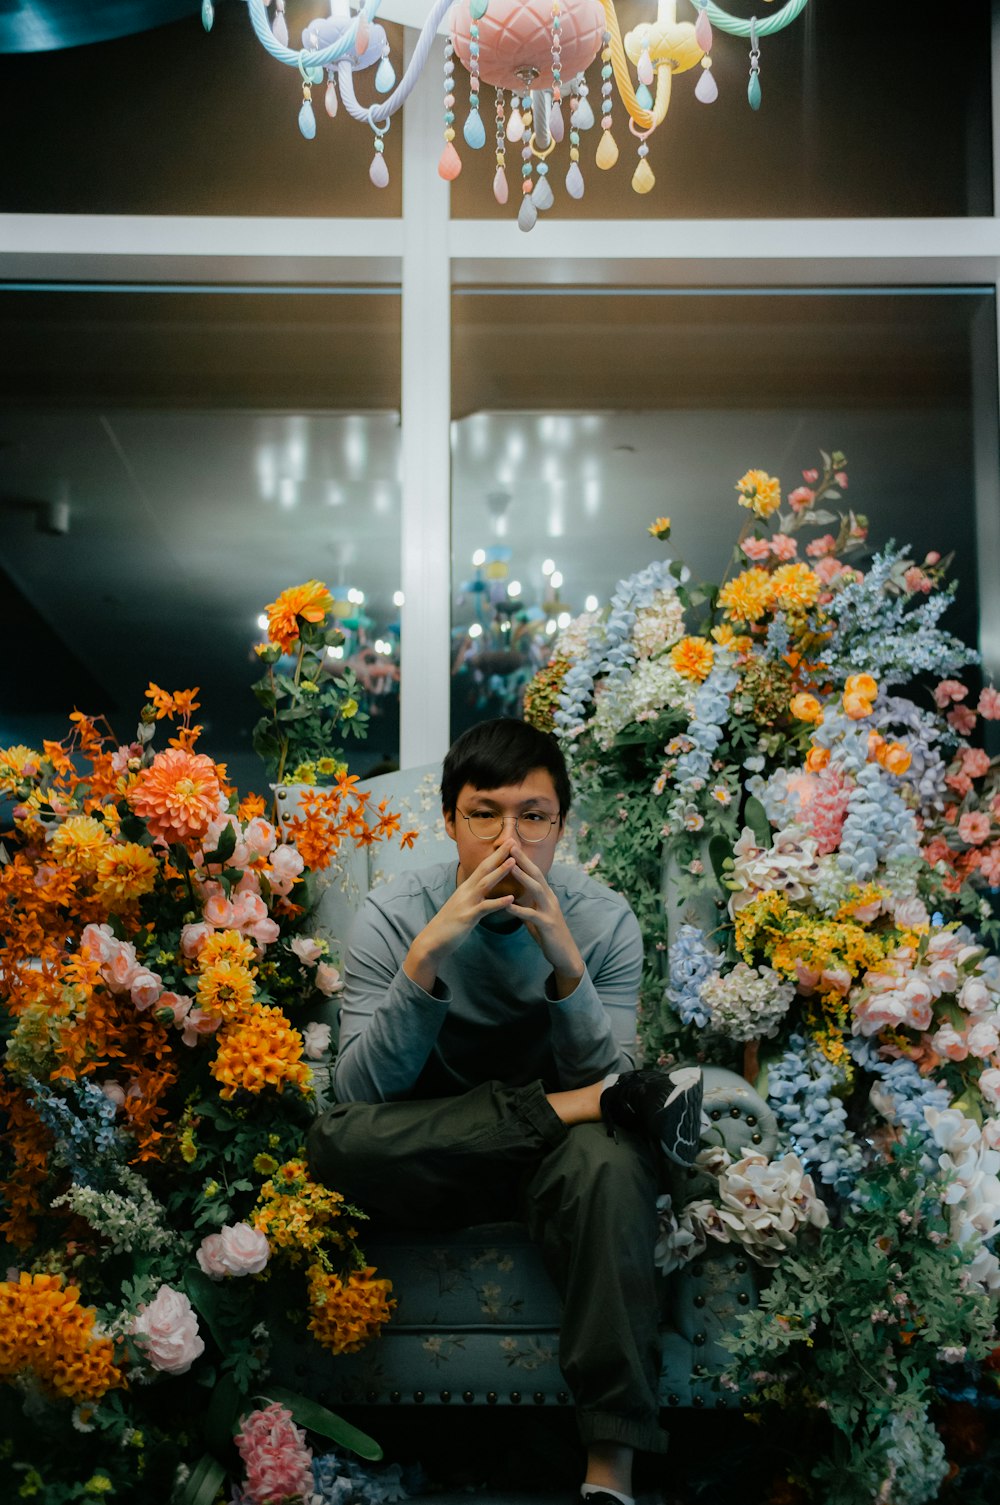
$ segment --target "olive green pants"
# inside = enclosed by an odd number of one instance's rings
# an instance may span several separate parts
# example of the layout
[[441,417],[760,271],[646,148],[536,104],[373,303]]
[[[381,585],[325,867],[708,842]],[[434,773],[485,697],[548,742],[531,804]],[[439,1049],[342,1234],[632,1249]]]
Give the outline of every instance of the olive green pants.
[[311,1174],[359,1204],[378,1221],[401,1226],[465,1226],[506,1217],[523,1218],[563,1299],[559,1362],[574,1400],[583,1443],[611,1442],[653,1452],[665,1452],[668,1439],[658,1424],[660,1352],[658,1333],[659,1293],[654,1261],[657,1179],[652,1150],[625,1130],[612,1140],[600,1123],[566,1127],[547,1102],[540,1082],[514,1089],[487,1082],[460,1097],[376,1104],[340,1104],[321,1114],[310,1131],[308,1150]]

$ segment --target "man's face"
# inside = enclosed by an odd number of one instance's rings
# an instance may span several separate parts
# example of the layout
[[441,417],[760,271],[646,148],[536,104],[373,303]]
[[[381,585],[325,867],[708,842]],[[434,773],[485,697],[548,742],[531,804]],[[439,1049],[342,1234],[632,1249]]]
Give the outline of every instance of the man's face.
[[[559,814],[559,803],[553,779],[547,769],[539,768],[529,772],[521,784],[481,791],[466,783],[459,793],[454,814],[444,816],[446,830],[457,844],[459,860],[458,883],[465,881],[486,857],[505,843],[513,841],[515,858],[519,853],[545,874],[549,871],[563,827]],[[504,817],[502,827],[494,837],[484,838],[474,833],[468,817]],[[497,897],[507,894],[519,895],[522,887],[515,877],[508,877],[497,884],[491,893]],[[545,830],[544,839],[526,842],[515,826],[515,818],[521,818],[521,830],[529,835]],[[552,822],[545,828],[545,820]]]

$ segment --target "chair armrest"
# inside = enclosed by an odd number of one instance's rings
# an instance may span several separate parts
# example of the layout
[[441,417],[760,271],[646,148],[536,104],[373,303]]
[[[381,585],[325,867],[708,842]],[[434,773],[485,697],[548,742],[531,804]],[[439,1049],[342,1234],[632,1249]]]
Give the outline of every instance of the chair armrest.
[[703,1071],[705,1088],[703,1110],[707,1123],[702,1135],[702,1147],[722,1146],[736,1159],[749,1152],[756,1151],[770,1159],[778,1146],[778,1127],[774,1111],[745,1079],[733,1072],[721,1067],[706,1066]]

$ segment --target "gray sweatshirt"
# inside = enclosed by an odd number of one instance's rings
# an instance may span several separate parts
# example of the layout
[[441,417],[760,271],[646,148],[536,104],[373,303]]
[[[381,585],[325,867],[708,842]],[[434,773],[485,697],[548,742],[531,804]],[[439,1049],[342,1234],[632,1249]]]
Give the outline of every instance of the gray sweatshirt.
[[345,979],[334,1087],[338,1101],[377,1101],[457,1095],[489,1079],[515,1086],[541,1079],[547,1092],[587,1085],[613,1071],[630,1069],[633,1064],[637,997],[644,955],[639,926],[625,899],[573,868],[554,864],[548,877],[585,964],[585,973],[571,995],[560,1001],[552,990],[552,967],[521,922],[483,920],[441,965],[432,994],[409,979],[401,968],[411,943],[456,889],[457,862],[451,861],[402,874],[369,893],[352,929],[344,969]]

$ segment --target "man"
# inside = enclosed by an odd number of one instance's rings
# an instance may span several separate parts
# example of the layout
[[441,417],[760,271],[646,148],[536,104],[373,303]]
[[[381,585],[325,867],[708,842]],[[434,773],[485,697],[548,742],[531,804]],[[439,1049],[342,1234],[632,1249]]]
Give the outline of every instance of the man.
[[555,739],[520,721],[502,719],[473,727],[458,739],[444,761],[441,794],[446,829],[459,859],[401,875],[368,896],[350,937],[335,1083],[338,1103],[312,1127],[309,1150],[312,1172],[376,1215],[406,1224],[463,1225],[518,1214],[524,1218],[563,1297],[559,1362],[574,1397],[588,1464],[582,1494],[593,1505],[630,1505],[633,1450],[665,1451],[666,1437],[658,1425],[659,1352],[654,1264],[658,1154],[689,1165],[698,1149],[702,1086],[697,1068],[631,1070],[643,946],[637,922],[624,899],[573,868],[552,866],[572,796],[565,764]]

